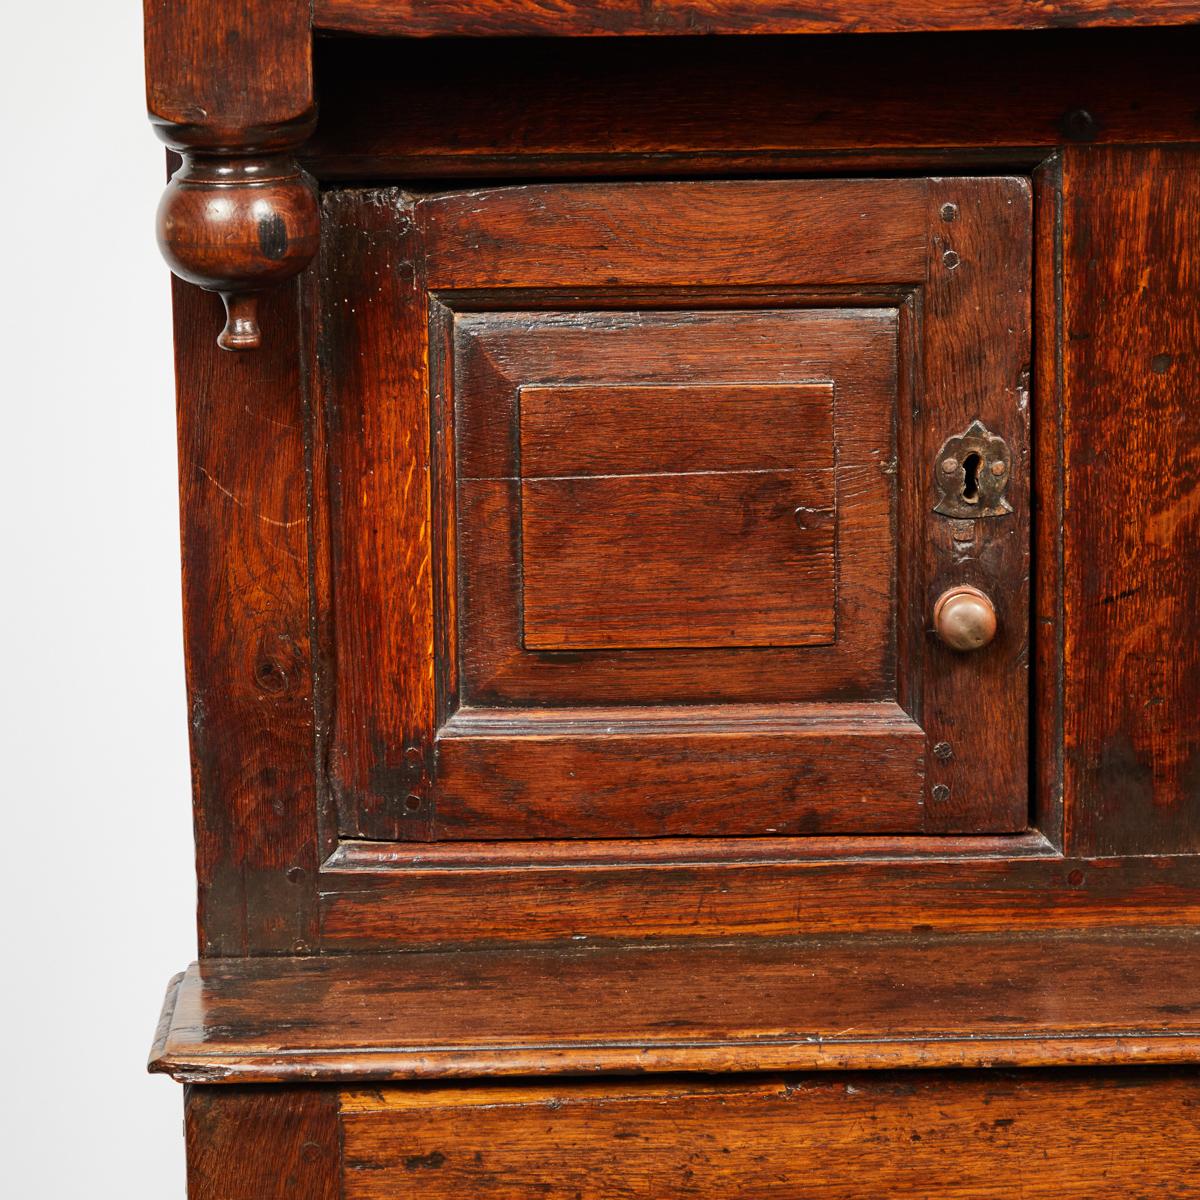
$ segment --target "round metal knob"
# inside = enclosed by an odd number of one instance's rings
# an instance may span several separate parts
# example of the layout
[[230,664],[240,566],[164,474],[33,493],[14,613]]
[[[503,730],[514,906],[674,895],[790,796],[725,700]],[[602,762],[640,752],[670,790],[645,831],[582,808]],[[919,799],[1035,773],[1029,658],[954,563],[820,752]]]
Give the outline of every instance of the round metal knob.
[[933,616],[934,629],[941,640],[952,649],[962,652],[980,649],[992,641],[997,631],[997,618],[994,606],[986,594],[971,586],[961,585],[949,589],[940,596],[935,605]]

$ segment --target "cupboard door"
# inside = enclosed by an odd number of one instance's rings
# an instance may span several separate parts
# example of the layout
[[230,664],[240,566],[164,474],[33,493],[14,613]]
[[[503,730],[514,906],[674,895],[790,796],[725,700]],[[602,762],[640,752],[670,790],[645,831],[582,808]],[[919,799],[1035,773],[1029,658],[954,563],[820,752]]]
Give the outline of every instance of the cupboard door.
[[1030,202],[1024,179],[974,179],[538,185],[415,197],[396,192],[338,193],[327,202],[323,324],[333,627],[330,769],[344,836],[465,841],[1017,831],[1027,826]]

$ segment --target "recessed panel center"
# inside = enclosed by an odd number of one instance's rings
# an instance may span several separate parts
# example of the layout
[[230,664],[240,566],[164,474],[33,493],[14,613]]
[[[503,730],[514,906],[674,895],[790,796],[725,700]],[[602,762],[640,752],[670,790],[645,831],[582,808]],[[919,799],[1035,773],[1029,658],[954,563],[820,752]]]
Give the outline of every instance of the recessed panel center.
[[523,639],[526,649],[559,650],[823,645],[834,642],[836,618],[834,388],[829,381],[745,384],[525,386],[519,398]]

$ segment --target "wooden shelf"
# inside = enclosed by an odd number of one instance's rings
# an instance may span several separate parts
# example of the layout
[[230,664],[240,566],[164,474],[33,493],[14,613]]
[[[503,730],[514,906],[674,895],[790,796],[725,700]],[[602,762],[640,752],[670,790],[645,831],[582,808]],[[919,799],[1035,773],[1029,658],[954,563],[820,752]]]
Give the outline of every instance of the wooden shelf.
[[808,0],[803,4],[742,0],[661,0],[649,5],[640,0],[566,0],[553,4],[515,0],[315,0],[312,21],[317,28],[379,36],[493,36],[542,35],[563,36],[862,33],[958,30],[989,30],[1187,24],[1197,20],[1194,0],[1143,0],[1135,5],[1117,6],[1106,0],[966,0],[950,5],[924,2],[899,6],[874,0]]
[[604,945],[296,958],[212,959],[193,965],[173,983],[149,1068],[186,1082],[372,1082],[464,1077],[611,1073],[1200,1063],[1200,932],[1138,930],[1076,935],[805,939],[661,945]]

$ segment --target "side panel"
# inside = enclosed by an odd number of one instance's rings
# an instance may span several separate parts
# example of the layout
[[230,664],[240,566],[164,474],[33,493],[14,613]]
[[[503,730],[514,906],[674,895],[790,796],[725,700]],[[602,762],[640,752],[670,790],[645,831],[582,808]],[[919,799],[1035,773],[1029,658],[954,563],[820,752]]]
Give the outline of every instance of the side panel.
[[1067,151],[1064,182],[1065,548],[1065,782],[1068,810],[1068,851],[1101,855],[1194,853],[1200,851],[1200,213],[1200,152],[1190,149],[1095,149]]

